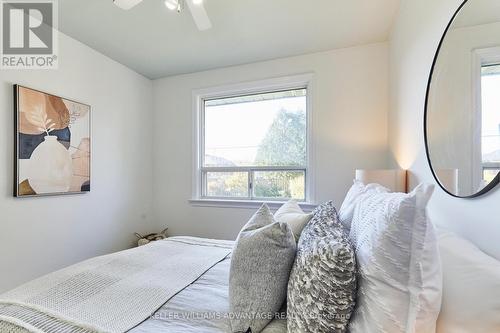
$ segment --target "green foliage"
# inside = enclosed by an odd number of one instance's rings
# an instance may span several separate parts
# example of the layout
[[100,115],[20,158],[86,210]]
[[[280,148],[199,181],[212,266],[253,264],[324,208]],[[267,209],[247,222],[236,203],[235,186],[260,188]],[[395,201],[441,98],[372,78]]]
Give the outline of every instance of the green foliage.
[[261,166],[302,166],[306,165],[306,117],[304,112],[292,112],[282,109],[270,127],[258,150],[256,157],[256,165]]
[[304,185],[304,177],[302,172],[292,171],[277,171],[275,172],[257,172],[255,178],[254,186],[255,186],[254,192],[256,197],[265,198],[285,198],[304,199],[305,188]]
[[246,197],[248,193],[248,177],[246,173],[236,172],[230,172],[228,173],[222,172],[220,173],[209,173],[207,176],[207,192],[209,196],[222,197]]
[[[282,109],[270,127],[257,152],[256,161],[256,166],[306,166],[306,117],[305,112],[292,112]],[[255,185],[255,196],[260,197],[273,198],[282,197],[304,199],[304,181],[302,173],[294,172],[269,172],[267,173],[262,173]]]

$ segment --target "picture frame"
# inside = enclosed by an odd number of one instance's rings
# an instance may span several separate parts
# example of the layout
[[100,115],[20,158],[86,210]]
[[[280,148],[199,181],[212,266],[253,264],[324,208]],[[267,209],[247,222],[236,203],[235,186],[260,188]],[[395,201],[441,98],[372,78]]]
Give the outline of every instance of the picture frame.
[[17,84],[13,86],[14,99],[14,197],[18,198],[89,193],[91,188],[91,167],[92,157],[91,122],[92,110],[90,105]]

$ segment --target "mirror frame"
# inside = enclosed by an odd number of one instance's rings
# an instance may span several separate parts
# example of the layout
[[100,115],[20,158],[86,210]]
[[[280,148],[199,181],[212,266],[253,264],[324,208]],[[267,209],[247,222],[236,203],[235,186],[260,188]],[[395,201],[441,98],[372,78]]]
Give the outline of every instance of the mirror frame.
[[435,69],[439,55],[445,39],[455,19],[464,7],[470,0],[464,0],[455,12],[447,25],[445,30],[441,38],[436,52],[433,61],[427,85],[425,101],[424,118],[424,136],[426,157],[433,176],[439,186],[448,194],[455,198],[470,199],[479,197],[487,193],[497,186],[500,182],[500,173],[484,188],[476,193],[469,196],[460,196],[452,193],[442,184],[433,167],[430,155],[428,135],[428,115],[430,91]]

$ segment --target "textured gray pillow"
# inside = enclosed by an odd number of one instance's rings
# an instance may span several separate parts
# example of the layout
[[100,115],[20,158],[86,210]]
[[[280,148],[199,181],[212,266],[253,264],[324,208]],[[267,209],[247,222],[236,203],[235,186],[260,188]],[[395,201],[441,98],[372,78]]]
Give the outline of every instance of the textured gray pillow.
[[318,207],[314,212],[314,216],[302,233],[298,246],[297,254],[288,285],[288,300],[287,304],[288,326],[288,333],[313,332],[318,333],[347,332],[349,321],[355,306],[356,290],[356,259],[354,250],[338,219],[337,213],[331,201]]
[[286,298],[287,287],[290,271],[294,261],[296,250],[296,245],[292,231],[287,223],[276,222],[267,205],[264,204],[241,230],[234,247],[232,255],[229,282],[229,295],[232,332],[247,332],[250,328],[252,333],[259,333],[273,319],[273,315],[279,311]]

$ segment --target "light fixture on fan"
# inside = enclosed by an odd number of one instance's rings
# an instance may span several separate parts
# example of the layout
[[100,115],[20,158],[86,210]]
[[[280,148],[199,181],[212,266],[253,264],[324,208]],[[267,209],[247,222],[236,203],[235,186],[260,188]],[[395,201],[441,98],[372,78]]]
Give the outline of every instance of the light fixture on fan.
[[[185,0],[165,0],[165,6],[169,9],[173,11],[176,10],[177,12],[181,12],[183,10],[184,6]],[[199,6],[203,4],[203,0],[188,0],[188,1],[197,6]]]
[[128,10],[134,7],[141,2],[143,1],[141,0],[113,0],[113,3],[117,6],[121,8],[121,9]]
[[[180,13],[184,8],[186,4],[188,7],[199,30],[204,31],[210,29],[212,25],[207,13],[203,5],[203,0],[164,0],[164,3],[167,8],[173,11],[175,10]],[[134,7],[144,0],[113,0],[113,3],[117,6],[125,10],[128,10]]]
[[176,10],[179,12],[183,11],[182,10],[182,1],[180,0],[165,0],[165,6],[170,10]]

